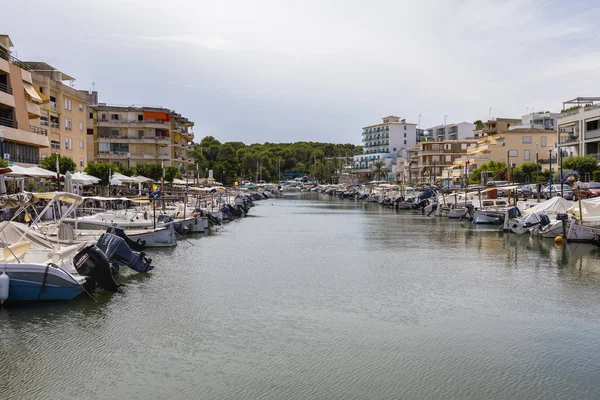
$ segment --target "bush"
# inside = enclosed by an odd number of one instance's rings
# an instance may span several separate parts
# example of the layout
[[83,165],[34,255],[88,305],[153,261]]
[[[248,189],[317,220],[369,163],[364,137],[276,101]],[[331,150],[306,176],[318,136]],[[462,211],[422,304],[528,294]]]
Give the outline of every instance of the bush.
[[592,175],[593,177],[593,181],[596,182],[600,182],[600,170],[595,170],[597,171],[594,171]]

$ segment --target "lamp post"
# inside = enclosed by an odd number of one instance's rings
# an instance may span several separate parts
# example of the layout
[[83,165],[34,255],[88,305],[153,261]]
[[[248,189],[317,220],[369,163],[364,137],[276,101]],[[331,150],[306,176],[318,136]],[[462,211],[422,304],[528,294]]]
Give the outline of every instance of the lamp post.
[[561,197],[565,198],[564,197],[563,180],[564,180],[563,173],[563,149],[561,148],[559,148],[560,162],[560,176],[559,174],[560,179],[560,183]]
[[552,198],[552,149],[549,149],[549,198]]
[[539,203],[540,201],[540,192],[539,173],[539,147],[537,142],[536,145],[536,168],[535,173],[536,183],[537,199]]
[[131,154],[129,151],[127,154],[127,165],[128,169],[130,168],[130,164]]

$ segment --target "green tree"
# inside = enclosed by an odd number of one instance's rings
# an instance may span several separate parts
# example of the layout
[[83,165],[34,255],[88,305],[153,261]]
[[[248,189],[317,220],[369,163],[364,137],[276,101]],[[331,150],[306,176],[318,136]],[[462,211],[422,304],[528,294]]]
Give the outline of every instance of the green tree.
[[583,178],[587,174],[591,175],[594,171],[598,169],[598,160],[593,156],[572,156],[574,157],[563,158],[563,169],[570,169],[578,172]]
[[71,158],[60,155],[57,153],[47,157],[41,161],[40,166],[45,169],[56,172],[56,160],[58,157],[60,173],[64,174],[68,171],[75,172],[77,168],[75,162]]
[[475,122],[474,120],[475,129],[478,130],[485,128],[485,124],[480,120],[476,120]]
[[383,161],[375,161],[372,166],[371,171],[372,174],[375,179],[382,179],[388,176],[388,170]]
[[179,178],[181,177],[180,173],[180,169],[176,166],[166,166],[165,169],[165,181],[171,183],[172,183],[174,179]]
[[0,158],[0,167],[3,168],[8,167],[8,161],[3,158]]
[[143,176],[151,179],[155,181],[160,181],[163,172],[162,165],[157,163],[152,163],[148,164],[142,164],[136,165],[135,170],[137,175]]
[[100,179],[102,184],[107,184],[110,173],[119,172],[119,166],[115,164],[111,163],[107,163],[100,161],[96,162],[89,162],[84,170],[87,174],[91,175]]

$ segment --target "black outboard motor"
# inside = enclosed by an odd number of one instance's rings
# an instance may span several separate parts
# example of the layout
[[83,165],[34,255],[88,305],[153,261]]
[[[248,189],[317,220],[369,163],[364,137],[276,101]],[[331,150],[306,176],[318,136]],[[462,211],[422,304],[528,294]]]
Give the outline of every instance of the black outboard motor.
[[563,238],[567,238],[567,232],[568,214],[564,213],[557,213],[556,217],[557,221],[561,221],[562,223],[562,236]]
[[122,228],[117,227],[113,226],[108,228],[106,232],[113,234],[125,240],[126,244],[134,251],[143,251],[146,247],[146,241],[144,240],[138,239],[135,241],[128,237]]
[[143,252],[137,254],[130,249],[125,240],[115,235],[109,233],[105,233],[100,236],[96,246],[105,254],[110,262],[120,266],[126,265],[138,272],[148,272],[154,268],[151,264],[151,259],[145,257],[145,253]]
[[164,224],[171,222],[173,222],[173,218],[171,216],[164,214],[160,214],[157,219],[157,223]]
[[93,290],[98,287],[111,292],[116,292],[119,285],[113,280],[113,275],[108,257],[95,245],[91,245],[86,247],[75,256],[73,261],[76,269],[79,274],[86,277],[89,285],[91,285],[91,289]]
[[540,217],[540,226],[546,226],[550,224],[551,222],[551,221],[548,215],[544,213]]
[[515,219],[521,217],[521,214],[519,209],[517,208],[519,207],[510,207],[512,208],[508,209],[508,217],[511,219]]
[[466,210],[464,214],[460,217],[459,221],[461,221],[465,219],[472,220],[473,218],[474,206],[471,204],[467,204],[465,208],[466,208]]
[[232,221],[233,221],[233,217],[230,210],[229,206],[226,203],[221,209],[221,211],[223,215],[227,220]]

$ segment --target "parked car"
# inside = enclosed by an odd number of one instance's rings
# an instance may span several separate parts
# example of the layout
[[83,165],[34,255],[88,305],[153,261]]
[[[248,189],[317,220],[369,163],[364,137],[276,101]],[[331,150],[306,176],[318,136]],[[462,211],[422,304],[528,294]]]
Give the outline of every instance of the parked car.
[[527,184],[520,187],[517,192],[518,192],[519,196],[523,197],[524,198],[533,198],[537,197],[537,185],[535,184]]
[[578,198],[584,199],[596,197],[600,196],[600,183],[596,182],[587,182],[579,185],[578,187],[573,189],[573,193],[574,199],[580,199]]
[[[542,194],[545,199],[550,199],[550,197],[554,197],[561,196],[561,184],[554,184],[545,187],[542,191]],[[562,184],[562,191],[564,199],[573,200],[573,192],[570,186],[566,184]],[[551,186],[551,191],[549,190]]]

